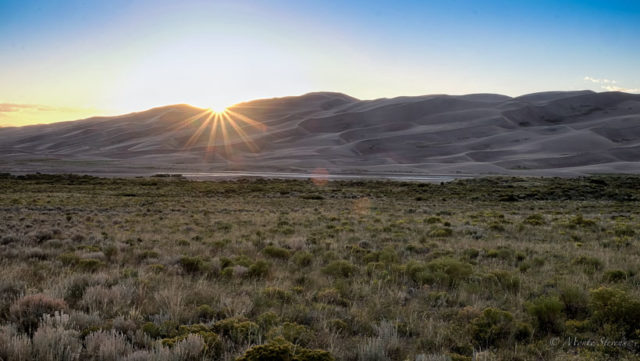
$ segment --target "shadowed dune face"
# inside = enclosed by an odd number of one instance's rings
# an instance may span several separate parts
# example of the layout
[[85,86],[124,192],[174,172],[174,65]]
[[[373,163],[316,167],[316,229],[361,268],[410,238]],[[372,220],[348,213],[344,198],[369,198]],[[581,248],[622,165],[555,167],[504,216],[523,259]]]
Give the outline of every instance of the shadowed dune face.
[[327,169],[331,172],[401,172],[487,174],[491,173],[547,175],[578,174],[598,172],[640,172],[640,95],[583,91],[537,93],[514,98],[492,94],[477,94],[461,96],[438,95],[362,101],[339,93],[312,93],[302,96],[259,100],[235,105],[225,113],[214,114],[205,110],[185,105],[168,106],[117,117],[88,119],[54,124],[0,129],[0,169],[6,171],[33,170],[84,171],[132,171],[139,169],[162,171],[212,171],[237,169],[263,171]]

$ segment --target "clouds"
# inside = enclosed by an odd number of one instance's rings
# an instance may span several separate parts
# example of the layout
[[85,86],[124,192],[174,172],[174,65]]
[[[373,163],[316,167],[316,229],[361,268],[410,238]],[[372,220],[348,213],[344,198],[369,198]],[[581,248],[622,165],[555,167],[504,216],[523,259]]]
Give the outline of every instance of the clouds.
[[0,103],[0,127],[5,126],[19,126],[32,124],[47,123],[85,118],[99,114],[98,110],[91,108],[81,108],[54,106],[39,104],[5,103]]
[[21,111],[67,111],[72,110],[67,108],[55,107],[43,105],[33,104],[28,104],[6,103],[0,103],[0,113],[16,112]]
[[589,76],[585,76],[583,81],[585,81],[600,85],[601,89],[609,91],[615,91],[631,93],[640,93],[640,88],[626,88],[618,86],[618,82],[616,80],[612,80],[604,78],[594,78]]

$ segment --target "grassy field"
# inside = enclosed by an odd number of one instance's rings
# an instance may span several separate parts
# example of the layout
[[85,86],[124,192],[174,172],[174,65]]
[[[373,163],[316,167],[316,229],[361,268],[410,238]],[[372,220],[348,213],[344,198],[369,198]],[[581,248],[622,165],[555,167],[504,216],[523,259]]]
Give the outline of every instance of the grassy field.
[[289,360],[293,361],[358,360],[637,360],[640,349],[640,230],[640,177],[604,176],[578,179],[488,178],[433,184],[378,182],[331,182],[246,180],[222,182],[195,182],[173,177],[125,179],[38,175],[18,177],[3,175],[0,184],[0,360]]

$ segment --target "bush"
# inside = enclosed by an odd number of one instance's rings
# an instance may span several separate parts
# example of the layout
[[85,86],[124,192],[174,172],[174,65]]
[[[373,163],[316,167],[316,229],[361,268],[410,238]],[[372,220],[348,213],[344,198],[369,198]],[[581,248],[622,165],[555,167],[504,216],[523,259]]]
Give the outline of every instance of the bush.
[[591,272],[602,269],[603,266],[602,261],[601,262],[598,258],[585,256],[581,256],[574,258],[572,262],[574,265],[578,265],[584,267],[586,271]]
[[284,303],[289,302],[294,298],[291,293],[283,289],[276,287],[267,287],[262,291],[262,295],[267,301],[271,302],[275,301],[280,303]]
[[93,359],[101,361],[117,361],[121,359],[131,352],[132,352],[132,347],[128,342],[125,336],[118,332],[112,330],[110,331],[99,331],[91,333],[85,338],[85,343],[87,354],[92,356]]
[[488,279],[493,283],[499,286],[503,289],[507,291],[515,292],[519,290],[520,286],[520,278],[516,275],[515,275],[510,272],[502,270],[496,270],[498,271],[493,271],[489,273]]
[[342,297],[339,291],[335,288],[326,288],[317,292],[315,296],[315,300],[323,303],[344,306],[346,306],[350,303]]
[[440,238],[445,237],[449,237],[453,234],[453,230],[451,228],[447,227],[433,227],[428,234],[431,237]]
[[79,259],[78,263],[77,264],[78,269],[79,269],[86,272],[94,272],[101,268],[101,267],[105,265],[105,263],[97,259],[88,258],[86,259]]
[[448,257],[442,257],[429,262],[426,266],[429,271],[436,276],[436,279],[452,287],[456,285],[463,280],[469,277],[472,273],[472,267],[470,264]]
[[479,250],[478,250],[474,248],[464,249],[463,254],[464,258],[469,259],[469,260],[474,259],[478,257],[480,253]]
[[523,222],[523,223],[535,226],[544,225],[546,222],[544,218],[541,214],[530,214]]
[[577,228],[578,226],[586,228],[591,228],[596,227],[596,222],[592,220],[583,218],[583,215],[579,214],[578,215],[571,219],[568,223],[569,228]]
[[2,280],[0,283],[0,320],[6,319],[9,315],[9,310],[11,305],[19,298],[23,295],[25,288],[24,284],[23,284],[14,280]]
[[505,247],[499,247],[496,249],[491,249],[487,251],[486,256],[490,258],[499,258],[508,261],[513,259],[515,255],[515,253],[511,248]]
[[201,321],[208,321],[216,317],[217,313],[216,312],[210,305],[204,304],[197,307],[196,314],[197,318]]
[[314,334],[311,329],[303,325],[291,322],[286,322],[281,326],[273,329],[267,334],[268,338],[274,338],[277,336],[281,336],[286,340],[297,345],[307,346],[314,338]]
[[311,265],[313,261],[313,257],[309,252],[303,251],[301,251],[296,253],[293,257],[293,261],[297,266],[302,267],[306,267]]
[[472,268],[470,264],[448,257],[442,257],[433,260],[425,264],[417,262],[409,262],[406,266],[406,272],[413,281],[419,284],[441,284],[451,287],[455,286],[472,274]]
[[260,327],[255,323],[242,318],[229,318],[217,322],[212,326],[213,331],[227,337],[235,343],[252,342],[256,337]]
[[31,334],[37,329],[38,323],[41,317],[46,314],[53,314],[57,311],[62,311],[66,309],[67,305],[65,301],[60,299],[51,298],[43,294],[36,294],[26,296],[18,300],[11,306],[9,311],[11,320],[15,322],[19,330],[26,333]]
[[563,315],[564,304],[556,297],[540,297],[527,305],[527,311],[533,316],[536,321],[537,329],[545,333],[559,333],[563,330],[564,320],[564,313]]
[[323,268],[323,272],[328,275],[335,277],[339,277],[348,278],[356,272],[356,266],[345,260],[338,260],[330,263],[325,267]]
[[515,324],[513,315],[509,312],[500,310],[495,308],[488,308],[483,311],[481,315],[471,321],[471,333],[478,346],[483,347],[487,347],[501,345],[507,343],[515,332]]
[[252,347],[246,351],[244,355],[235,361],[274,361],[278,360],[295,361],[334,361],[335,359],[328,352],[321,350],[313,350],[295,346],[289,342],[282,338],[277,338],[268,343]]
[[590,291],[591,299],[590,305],[592,313],[591,321],[597,326],[603,328],[606,326],[617,329],[624,333],[627,337],[634,338],[638,337],[637,331],[640,324],[640,301],[633,298],[624,291],[612,288],[602,287]]
[[197,257],[192,257],[184,256],[180,258],[179,264],[186,273],[195,274],[201,272],[204,268],[204,262],[201,258]]
[[83,277],[74,278],[65,290],[64,299],[71,307],[76,306],[82,299],[86,290],[89,286],[89,282],[87,278]]
[[152,322],[148,322],[144,324],[143,324],[141,328],[142,331],[150,337],[154,339],[156,339],[160,337],[163,333],[161,328]]
[[614,234],[619,237],[631,237],[635,235],[635,231],[630,225],[626,224],[620,224],[615,226],[614,230]]
[[204,325],[200,324],[184,326],[180,326],[175,337],[162,339],[162,345],[173,348],[194,335],[198,336],[203,340],[204,345],[201,351],[207,355],[216,356],[220,355],[222,351],[222,343],[220,336]]
[[72,252],[70,253],[64,253],[59,255],[58,258],[61,262],[63,264],[69,266],[75,265],[80,261],[80,257],[74,253]]
[[286,249],[280,247],[272,246],[268,246],[264,248],[262,252],[266,255],[273,258],[281,259],[285,260],[289,258],[290,256],[290,252]]
[[269,272],[270,265],[267,261],[259,260],[253,264],[249,267],[247,275],[250,277],[257,278],[261,278],[267,276]]
[[628,276],[627,272],[620,270],[610,270],[605,272],[603,278],[605,282],[615,283],[617,282],[621,282],[626,280]]
[[268,311],[258,316],[257,321],[257,323],[263,332],[267,331],[273,327],[279,322],[279,318],[277,314],[276,313],[272,311]]
[[560,292],[559,298],[564,305],[564,312],[569,319],[573,319],[582,320],[589,316],[589,298],[587,293],[579,287],[565,287]]
[[42,326],[34,333],[32,342],[33,346],[32,351],[34,360],[43,361],[73,361],[80,360],[82,345],[79,339],[77,331],[67,330],[61,327]]

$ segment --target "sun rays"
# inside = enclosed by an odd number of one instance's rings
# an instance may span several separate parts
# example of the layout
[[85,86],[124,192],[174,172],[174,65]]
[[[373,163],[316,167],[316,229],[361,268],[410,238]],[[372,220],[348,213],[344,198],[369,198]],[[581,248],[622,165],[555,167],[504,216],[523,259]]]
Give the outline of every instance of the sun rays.
[[258,145],[253,141],[252,136],[247,129],[254,129],[261,132],[267,130],[265,125],[245,115],[236,112],[228,108],[220,110],[209,108],[180,122],[175,130],[178,130],[197,125],[196,129],[183,146],[185,150],[203,146],[201,141],[206,137],[206,153],[213,153],[218,152],[219,147],[223,146],[226,157],[230,155],[238,145],[244,145],[252,152],[260,151]]

